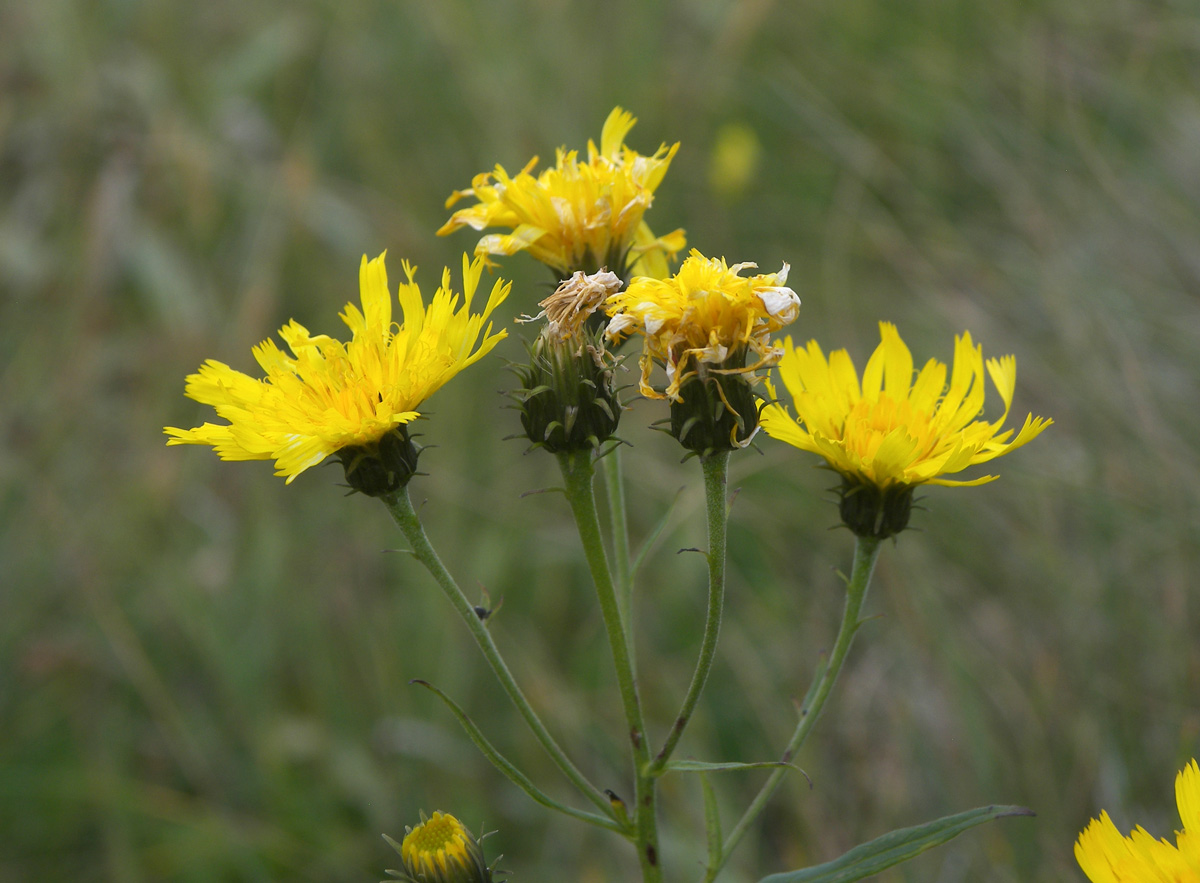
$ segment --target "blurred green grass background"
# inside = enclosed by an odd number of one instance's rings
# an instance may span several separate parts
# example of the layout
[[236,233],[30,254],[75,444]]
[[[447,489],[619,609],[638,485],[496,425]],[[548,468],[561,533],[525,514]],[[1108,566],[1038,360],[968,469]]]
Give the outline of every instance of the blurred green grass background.
[[[182,396],[183,377],[210,356],[250,370],[249,348],[291,318],[333,334],[363,253],[412,258],[427,292],[474,238],[435,239],[446,195],[498,161],[511,170],[561,144],[581,148],[618,102],[639,116],[631,146],[683,143],[648,218],[657,231],[686,226],[691,245],[772,271],[785,259],[805,306],[792,333],[867,357],[880,319],[896,321],[918,359],[950,357],[952,335],[968,327],[990,355],[1017,354],[1017,410],[1054,417],[1055,427],[997,468],[1002,480],[975,490],[931,489],[913,530],[883,552],[864,627],[834,700],[799,760],[814,783],[794,776],[724,875],[731,882],[826,859],[886,830],[989,802],[1028,804],[1040,815],[979,829],[882,879],[936,881],[1081,881],[1070,850],[1078,830],[1104,806],[1120,825],[1171,834],[1173,773],[1200,750],[1200,598],[1197,594],[1200,406],[1200,14],[1192,1],[1030,0],[559,2],[555,0],[141,3],[125,0],[44,0],[0,4],[0,880],[373,880],[396,859],[380,838],[436,808],[500,831],[488,847],[519,880],[625,881],[636,874],[627,845],[541,810],[490,769],[432,697],[406,683],[419,676],[446,688],[544,788],[569,799],[428,577],[407,556],[379,504],[343,495],[336,466],[284,486],[265,464],[221,464],[206,450],[165,448],[162,425],[194,426],[210,415]],[[463,584],[505,599],[492,631],[551,728],[600,787],[628,792],[620,715],[599,619],[560,497],[519,495],[555,482],[552,460],[499,440],[519,427],[498,391],[512,384],[495,355],[434,398],[416,497],[432,538]],[[682,754],[712,759],[772,759],[792,728],[793,704],[836,628],[850,547],[811,460],[769,440],[733,460],[729,603],[718,662]],[[635,543],[686,488],[638,588],[640,650],[653,738],[661,739],[689,677],[703,620],[703,564],[675,550],[704,542],[698,470],[668,438],[643,429],[659,412],[639,401],[623,421]],[[666,778],[663,811],[670,880],[698,877],[703,836],[696,782]],[[752,133],[762,157],[743,187],[714,188],[709,172],[722,132]],[[529,311],[546,290],[545,270],[520,255],[502,267],[517,282],[505,316]],[[762,779],[756,772],[717,780],[728,825]],[[519,328],[501,354],[519,357]]]

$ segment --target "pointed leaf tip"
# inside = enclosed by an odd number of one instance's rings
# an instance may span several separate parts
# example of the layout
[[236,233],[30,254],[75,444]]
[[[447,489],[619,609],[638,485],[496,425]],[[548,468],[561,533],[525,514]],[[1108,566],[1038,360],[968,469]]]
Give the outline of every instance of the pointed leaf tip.
[[978,808],[942,818],[922,825],[896,830],[854,848],[833,861],[795,871],[773,874],[760,879],[758,883],[851,883],[876,874],[912,858],[929,849],[947,842],[966,830],[993,819],[1011,816],[1034,816],[1033,811],[1025,807],[994,805]]

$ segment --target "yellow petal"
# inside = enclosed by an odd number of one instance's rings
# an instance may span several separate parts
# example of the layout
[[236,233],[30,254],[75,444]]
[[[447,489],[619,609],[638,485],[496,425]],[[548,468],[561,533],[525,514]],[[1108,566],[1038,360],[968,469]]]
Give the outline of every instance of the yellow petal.
[[611,159],[617,159],[626,136],[636,123],[637,119],[617,105],[610,113],[606,119],[602,129],[600,151],[602,155]]

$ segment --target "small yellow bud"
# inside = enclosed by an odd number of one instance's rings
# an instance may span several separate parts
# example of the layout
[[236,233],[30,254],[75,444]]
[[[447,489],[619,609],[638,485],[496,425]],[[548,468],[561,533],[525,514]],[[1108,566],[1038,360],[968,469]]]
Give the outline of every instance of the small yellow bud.
[[403,871],[388,871],[390,875],[406,883],[492,883],[492,871],[487,867],[480,844],[461,823],[451,815],[436,811],[415,828],[409,828],[401,844],[386,838],[401,855]]

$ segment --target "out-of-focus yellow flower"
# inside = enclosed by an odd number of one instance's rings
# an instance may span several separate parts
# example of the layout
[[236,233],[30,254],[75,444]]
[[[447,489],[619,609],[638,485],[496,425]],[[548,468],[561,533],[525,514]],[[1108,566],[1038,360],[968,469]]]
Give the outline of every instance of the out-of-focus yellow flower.
[[294,320],[278,332],[292,353],[288,355],[269,339],[254,347],[253,354],[266,376],[259,380],[212,359],[187,378],[185,395],[214,407],[227,424],[206,423],[195,429],[166,428],[170,444],[206,444],[225,460],[275,460],[276,473],[290,481],[335,452],[346,462],[348,476],[356,468],[358,453],[377,454],[375,448],[399,428],[405,444],[410,445],[402,427],[418,417],[421,404],[455,375],[490,351],[507,334],[503,329],[492,335],[487,319],[507,295],[511,284],[498,279],[481,314],[470,313],[484,261],[463,256],[463,299],[452,291],[448,268],[428,309],[414,280],[415,268],[406,261],[402,265],[408,281],[398,288],[403,321],[395,325],[383,256],[361,260],[360,279],[362,309],[348,303],[340,317],[353,333],[347,344],[325,335],[313,336]]
[[1164,839],[1156,839],[1139,825],[1128,837],[1122,836],[1106,812],[1102,811],[1100,817],[1092,820],[1080,835],[1074,849],[1078,863],[1092,883],[1200,883],[1200,768],[1194,758],[1177,776],[1175,784],[1176,798],[1183,828],[1177,832],[1175,847]]
[[387,872],[405,883],[492,883],[492,873],[486,864],[481,845],[453,815],[435,811],[431,817],[415,827],[409,829],[401,844],[397,844],[390,838],[386,838],[400,854],[404,870]]
[[778,402],[763,408],[762,425],[769,436],[823,456],[835,470],[853,479],[885,489],[893,485],[979,485],[996,479],[991,475],[963,482],[942,477],[1011,452],[1039,435],[1053,421],[1029,415],[1014,439],[1011,430],[1000,432],[1010,410],[1016,379],[1016,363],[1013,355],[986,361],[987,371],[1004,401],[1004,413],[995,423],[979,419],[985,397],[983,347],[973,345],[969,331],[956,338],[954,361],[947,389],[947,365],[931,358],[914,378],[912,356],[892,323],[880,322],[881,342],[867,363],[861,382],[846,350],[834,351],[827,361],[816,340],[795,349],[788,337],[779,366],[780,377],[794,401],[796,419]]
[[471,188],[453,193],[446,203],[447,209],[464,197],[475,197],[477,204],[456,211],[437,233],[444,236],[467,225],[477,231],[490,227],[509,227],[512,233],[484,235],[475,247],[476,256],[509,255],[524,250],[565,278],[578,270],[591,274],[606,266],[622,276],[629,266],[641,261],[637,271],[656,276],[667,275],[665,255],[673,255],[685,246],[684,233],[680,228],[662,237],[655,237],[643,219],[679,145],[661,145],[653,155],[643,156],[624,145],[624,139],[637,120],[618,106],[611,112],[603,126],[599,150],[589,139],[586,162],[579,161],[577,152],[558,148],[555,165],[534,176],[536,156],[514,177],[501,166],[473,178]]
[[[644,334],[640,391],[646,397],[679,401],[681,386],[700,373],[751,375],[755,370],[775,364],[783,350],[770,342],[770,335],[796,319],[800,302],[796,293],[785,285],[789,268],[786,262],[778,273],[743,277],[740,271],[758,266],[752,262],[728,266],[724,259],[709,259],[694,249],[674,276],[663,280],[636,277],[627,288],[609,298],[608,311],[612,317],[606,333],[613,338],[632,331]],[[656,361],[666,366],[667,388],[661,393],[650,385],[650,374]],[[746,364],[752,352],[755,361]]]
[[717,195],[728,201],[740,198],[752,181],[758,169],[762,152],[761,144],[754,129],[745,123],[726,123],[718,131],[710,158],[708,177],[710,186]]

